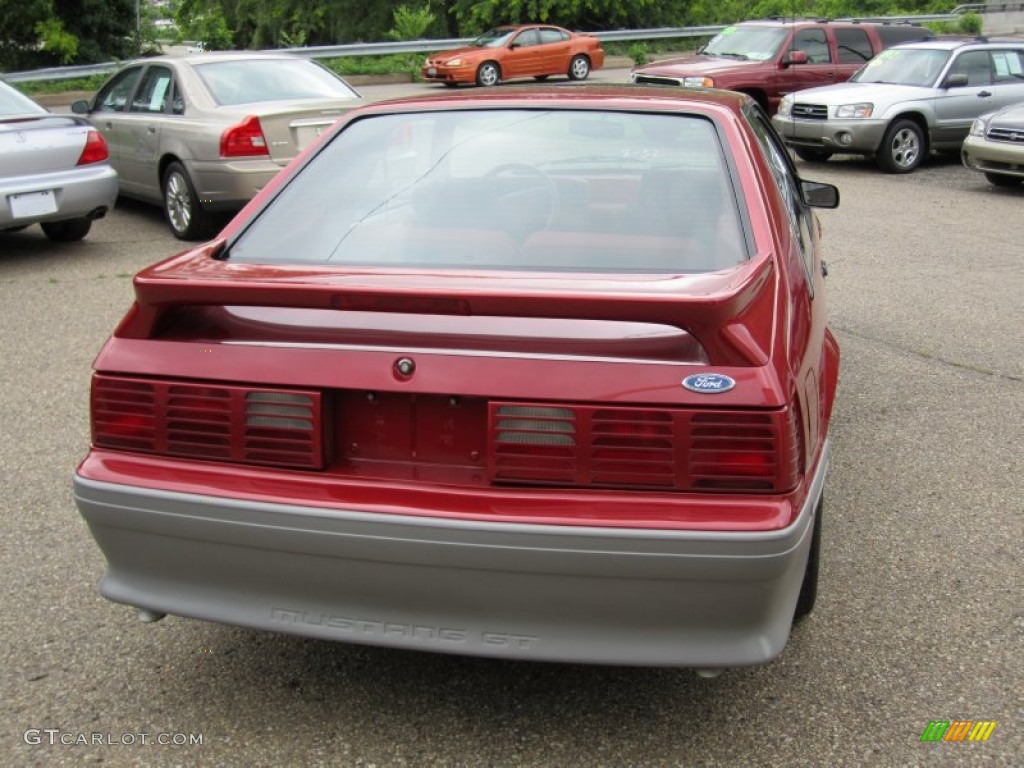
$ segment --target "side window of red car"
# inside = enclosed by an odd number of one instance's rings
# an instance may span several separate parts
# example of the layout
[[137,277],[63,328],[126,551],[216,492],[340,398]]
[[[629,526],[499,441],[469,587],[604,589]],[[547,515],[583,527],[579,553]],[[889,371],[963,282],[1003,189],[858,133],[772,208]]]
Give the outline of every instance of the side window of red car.
[[538,45],[540,42],[540,37],[536,29],[528,29],[519,34],[513,41],[513,46],[524,47],[528,47]]
[[816,27],[798,30],[793,38],[792,49],[805,52],[808,58],[808,63],[815,64],[829,63],[831,59],[828,42],[825,29]]
[[793,238],[799,248],[808,279],[808,290],[812,290],[812,269],[814,257],[814,243],[812,237],[812,214],[810,208],[804,204],[800,190],[800,181],[799,176],[783,144],[766,118],[758,107],[750,116],[750,121],[772,173],[774,180],[784,202]]
[[551,28],[540,28],[540,40],[541,44],[549,44],[562,42],[568,39],[567,35],[559,30]]
[[834,29],[839,63],[844,64],[855,64],[860,65],[871,59],[874,54],[867,33],[862,29],[839,27]]

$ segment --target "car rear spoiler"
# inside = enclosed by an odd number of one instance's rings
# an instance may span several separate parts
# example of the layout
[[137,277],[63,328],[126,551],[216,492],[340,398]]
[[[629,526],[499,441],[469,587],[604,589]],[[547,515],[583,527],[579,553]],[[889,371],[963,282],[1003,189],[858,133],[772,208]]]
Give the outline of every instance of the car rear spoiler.
[[378,269],[339,269],[304,265],[276,265],[237,263],[215,259],[225,241],[215,241],[146,269],[135,277],[136,306],[114,334],[121,338],[147,338],[158,332],[163,319],[173,308],[197,306],[247,306],[464,316],[518,317],[639,322],[675,327],[696,337],[711,360],[721,365],[765,365],[774,334],[775,272],[771,258],[757,258],[732,270],[692,275],[589,276],[581,279],[535,273],[506,274],[497,286],[493,277],[465,272],[447,273],[442,281],[435,272],[397,274]]

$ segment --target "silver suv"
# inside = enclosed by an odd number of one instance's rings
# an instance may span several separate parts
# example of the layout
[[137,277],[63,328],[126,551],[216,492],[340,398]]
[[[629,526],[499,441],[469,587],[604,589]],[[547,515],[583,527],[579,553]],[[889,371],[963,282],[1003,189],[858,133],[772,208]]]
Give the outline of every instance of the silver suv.
[[874,156],[880,168],[891,173],[907,173],[917,168],[930,150],[958,151],[976,117],[1024,99],[1024,40],[991,40],[980,38],[970,41],[935,40],[895,46],[877,55],[846,83],[797,91],[784,97],[772,122],[787,143],[801,159],[821,161],[838,152]]

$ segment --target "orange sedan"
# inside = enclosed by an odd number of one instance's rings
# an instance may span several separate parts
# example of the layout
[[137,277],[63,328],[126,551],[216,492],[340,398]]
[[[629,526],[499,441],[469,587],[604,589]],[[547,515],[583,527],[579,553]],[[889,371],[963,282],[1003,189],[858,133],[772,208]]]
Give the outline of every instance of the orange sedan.
[[551,25],[523,25],[519,26],[503,26],[490,30],[474,40],[468,47],[436,53],[427,58],[421,70],[423,78],[428,81],[441,82],[448,86],[455,86],[462,83],[492,86],[503,80],[531,77],[541,81],[552,75],[565,75],[574,80],[585,80],[591,70],[600,68],[604,62],[604,51],[599,40],[592,36],[576,33]]

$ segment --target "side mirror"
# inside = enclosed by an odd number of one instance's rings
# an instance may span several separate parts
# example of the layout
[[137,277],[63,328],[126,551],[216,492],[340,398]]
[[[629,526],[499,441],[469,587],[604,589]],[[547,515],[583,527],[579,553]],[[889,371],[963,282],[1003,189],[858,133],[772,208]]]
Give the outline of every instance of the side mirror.
[[799,65],[808,63],[808,56],[806,52],[801,50],[791,50],[787,52],[783,58],[783,65]]
[[509,44],[509,48],[514,50],[519,48],[523,45],[522,44],[518,42],[512,42]]
[[836,186],[829,184],[817,182],[801,180],[801,187],[804,200],[809,206],[821,208],[833,209],[838,207],[840,198],[839,191]]
[[86,115],[90,112],[89,102],[83,99],[73,101],[70,108],[73,113],[82,115]]
[[947,77],[944,83],[944,88],[963,87],[968,85],[968,74],[957,73],[956,74],[952,74]]

